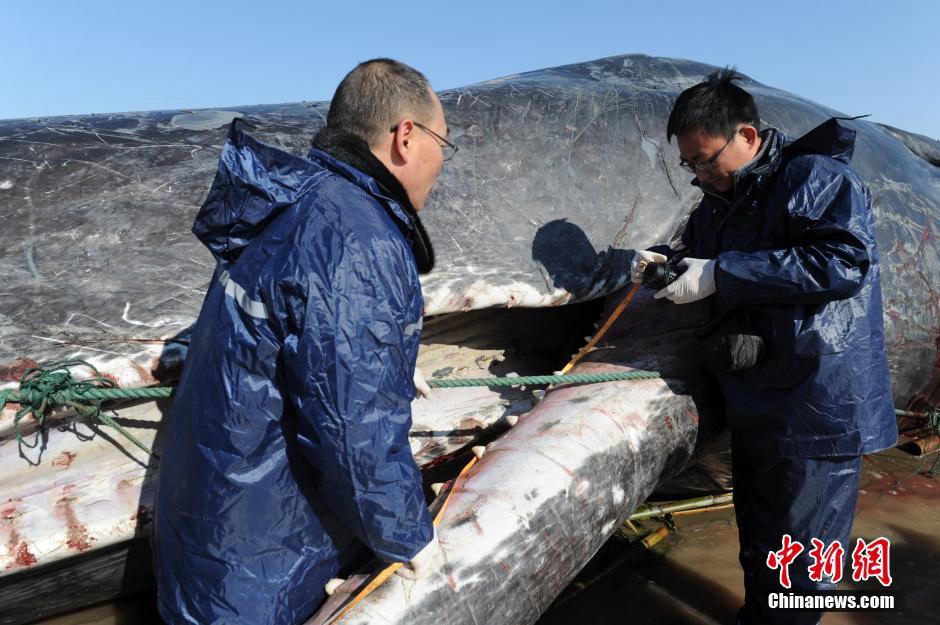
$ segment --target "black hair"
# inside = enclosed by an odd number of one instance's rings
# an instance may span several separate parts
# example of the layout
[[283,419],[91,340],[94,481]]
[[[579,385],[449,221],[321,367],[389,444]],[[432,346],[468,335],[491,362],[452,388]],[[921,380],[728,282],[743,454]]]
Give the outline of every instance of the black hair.
[[757,107],[752,95],[735,83],[743,78],[734,67],[713,71],[704,81],[683,91],[676,99],[667,124],[667,141],[671,141],[673,136],[678,136],[690,131],[700,131],[707,134],[732,138],[740,124],[746,124],[759,128],[759,116]]
[[377,58],[361,63],[346,75],[337,88],[331,103],[327,118],[327,125],[350,133],[364,140],[370,145],[374,145],[386,135],[392,126],[404,117],[413,116],[427,124],[433,109],[433,102],[428,81],[424,75],[406,64],[387,58]]

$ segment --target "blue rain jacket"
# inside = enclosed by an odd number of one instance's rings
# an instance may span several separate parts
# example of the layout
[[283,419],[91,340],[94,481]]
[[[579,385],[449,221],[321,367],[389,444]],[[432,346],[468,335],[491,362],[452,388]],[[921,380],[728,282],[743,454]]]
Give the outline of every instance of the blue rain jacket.
[[791,456],[814,457],[847,456],[870,453],[896,444],[897,428],[885,349],[879,260],[869,192],[849,165],[854,148],[855,132],[832,119],[794,142],[775,129],[765,130],[759,156],[738,172],[730,199],[702,184],[705,197],[693,212],[682,237],[684,253],[693,258],[716,259],[716,295],[707,299],[712,319],[731,319],[742,330],[762,336],[765,352],[757,367],[719,375],[732,432],[747,444]]
[[154,549],[159,611],[167,623],[286,625],[305,621],[325,599],[324,585],[344,565],[346,555],[362,544],[385,561],[407,561],[429,542],[434,532],[408,439],[423,302],[413,254],[397,223],[409,224],[400,206],[382,192],[373,178],[317,149],[302,159],[254,140],[233,125],[210,192],[192,230],[214,254],[218,264],[197,321],[163,445],[156,510]]

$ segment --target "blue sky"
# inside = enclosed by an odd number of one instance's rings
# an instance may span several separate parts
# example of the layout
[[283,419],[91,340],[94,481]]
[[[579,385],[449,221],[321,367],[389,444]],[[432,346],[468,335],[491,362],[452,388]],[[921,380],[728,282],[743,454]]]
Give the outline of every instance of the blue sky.
[[359,61],[378,56],[396,57],[424,71],[436,89],[460,86],[508,74],[625,53],[686,58],[719,65],[734,65],[755,79],[852,114],[872,113],[873,119],[940,139],[940,3],[932,0],[728,2],[710,1],[549,1],[375,2],[177,1],[33,1],[5,2],[0,23],[0,118],[226,106],[329,99],[340,78]]

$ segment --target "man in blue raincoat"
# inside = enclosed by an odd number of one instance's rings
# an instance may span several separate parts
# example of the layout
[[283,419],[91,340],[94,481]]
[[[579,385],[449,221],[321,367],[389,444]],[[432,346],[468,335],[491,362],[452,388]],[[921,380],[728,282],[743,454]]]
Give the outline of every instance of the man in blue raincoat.
[[[679,250],[662,246],[635,254],[632,280],[640,283],[648,264],[669,261],[684,273],[655,295],[678,304],[706,305],[711,322],[701,333],[708,366],[717,376],[726,404],[732,440],[732,471],[741,563],[745,574],[745,604],[738,615],[738,623],[817,623],[822,613],[773,610],[768,605],[768,593],[832,588],[830,581],[812,582],[807,574],[813,537],[828,545],[838,540],[848,554],[862,456],[896,444],[897,431],[884,342],[879,262],[869,193],[850,166],[855,132],[832,119],[795,141],[773,128],[758,132],[759,116],[753,97],[735,83],[739,78],[733,69],[719,71],[679,95],[667,123],[667,138],[676,135],[682,164],[705,195],[685,226]],[[792,589],[780,587],[780,570],[768,566],[768,554],[781,551],[785,534],[805,547],[789,567]]]
[[233,123],[212,187],[192,229],[214,254],[218,264],[195,327],[163,446],[156,509],[154,549],[159,611],[167,623],[294,625],[310,617],[325,598],[325,584],[350,565],[361,545],[383,560],[408,563],[401,571],[414,577],[424,574],[438,546],[408,439],[423,302],[418,275],[431,269],[434,255],[417,216],[446,160],[457,149],[445,139],[447,128],[441,104],[420,72],[393,60],[378,59],[358,65],[338,86],[326,122],[306,159],[255,141]]

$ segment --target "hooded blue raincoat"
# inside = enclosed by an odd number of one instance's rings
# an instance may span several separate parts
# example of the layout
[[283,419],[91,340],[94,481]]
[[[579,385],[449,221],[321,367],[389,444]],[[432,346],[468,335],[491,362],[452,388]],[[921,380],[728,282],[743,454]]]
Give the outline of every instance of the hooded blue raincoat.
[[757,366],[719,375],[732,432],[749,445],[783,456],[814,457],[858,456],[890,447],[896,443],[897,431],[885,346],[879,260],[869,192],[849,166],[854,147],[855,132],[830,120],[794,142],[775,129],[765,130],[760,155],[738,172],[731,198],[703,186],[705,196],[690,218],[682,237],[683,253],[690,257],[716,260],[716,295],[704,302],[714,320],[730,319],[735,328],[763,338],[763,354]]
[[362,544],[385,561],[407,561],[429,542],[434,533],[408,439],[423,302],[414,257],[401,229],[410,223],[402,210],[371,177],[317,149],[304,160],[259,142],[232,126],[214,183],[192,229],[214,254],[218,264],[197,321],[163,445],[156,510],[154,552],[160,614],[169,623],[288,625],[306,620],[324,600],[324,585]]
[[741,562],[745,578],[745,604],[738,616],[738,624],[762,623],[815,624],[822,612],[798,612],[770,609],[768,594],[787,591],[779,583],[778,572],[767,566],[767,554],[780,549],[784,533],[806,547],[790,568],[794,591],[832,589],[831,581],[813,582],[807,574],[811,541],[839,542],[847,552],[857,496],[861,456],[894,445],[898,435],[885,349],[879,261],[869,192],[849,166],[856,133],[830,120],[794,142],[775,129],[764,131],[759,155],[737,173],[733,192],[726,196],[704,186],[705,197],[690,217],[682,238],[685,256],[716,260],[716,294],[700,303],[711,308],[712,333],[739,332],[761,337],[764,349],[756,366],[718,374],[732,436],[732,473]]

